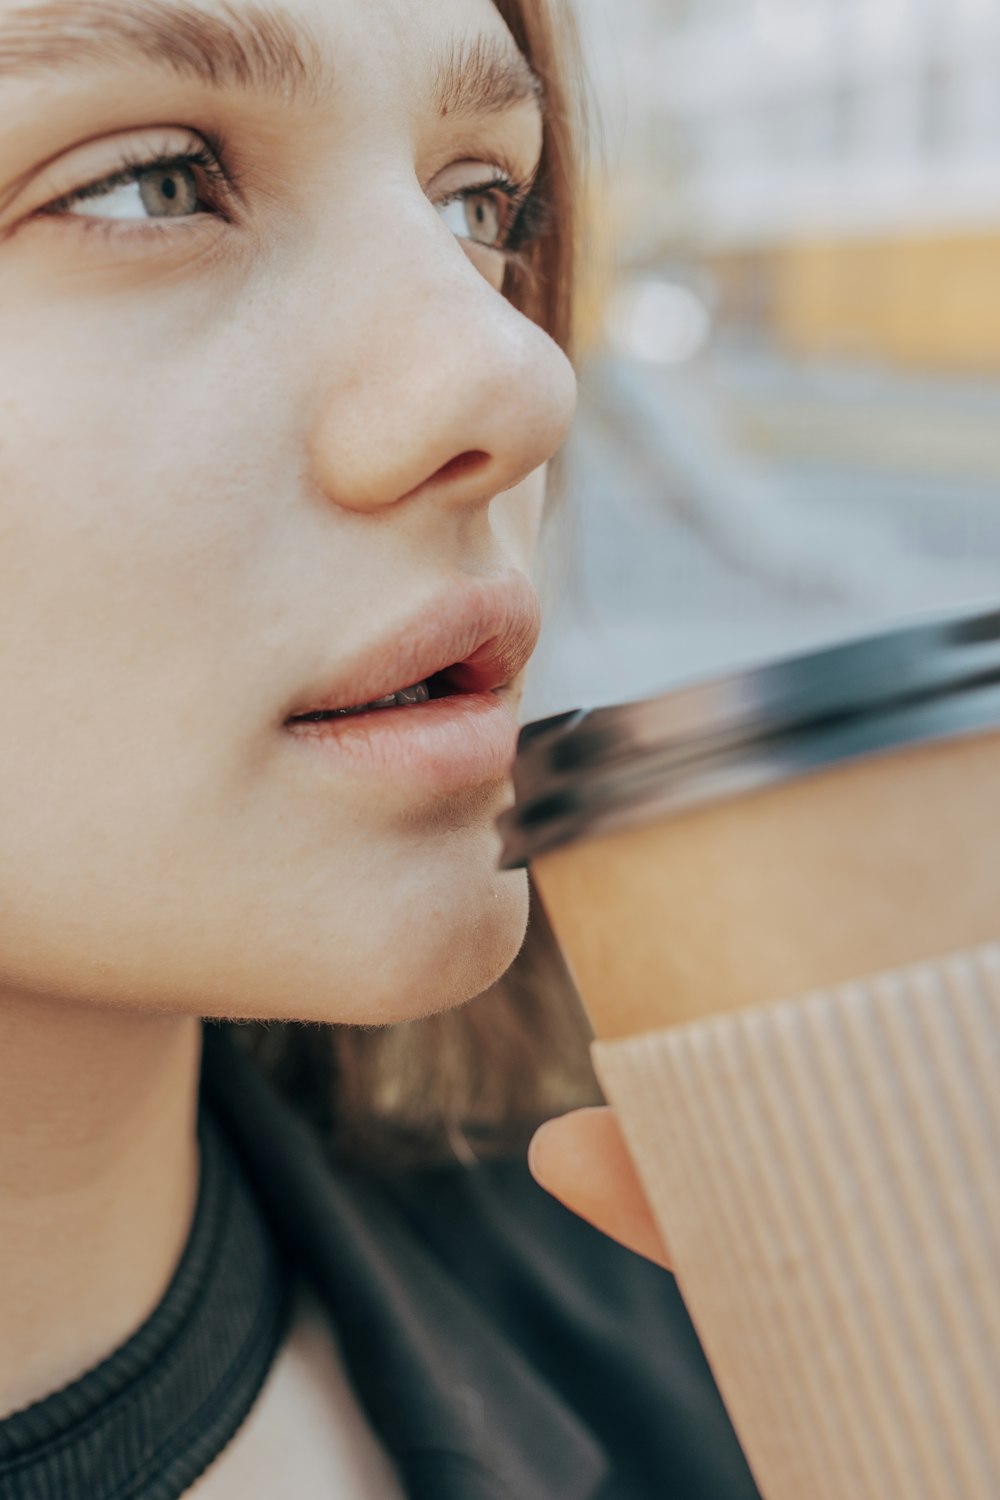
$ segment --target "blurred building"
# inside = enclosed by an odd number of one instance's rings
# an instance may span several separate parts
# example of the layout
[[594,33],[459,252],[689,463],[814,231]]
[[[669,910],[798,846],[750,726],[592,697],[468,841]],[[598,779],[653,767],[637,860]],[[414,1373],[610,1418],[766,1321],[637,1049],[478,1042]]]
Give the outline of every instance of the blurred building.
[[[794,355],[843,356],[920,369],[983,372],[1000,366],[1000,8],[992,0],[636,0],[616,11],[615,77],[603,72],[599,43],[591,53],[600,93],[628,109],[628,152],[615,177],[614,215],[627,260],[646,264],[691,263],[715,280],[718,322]],[[596,6],[583,6],[592,33]]]
[[548,546],[551,602],[525,705],[529,715],[626,697],[791,650],[803,650],[914,612],[1000,597],[1000,43],[1000,0],[576,0],[598,109],[587,258],[599,271],[587,284],[580,410],[568,457],[568,504]]

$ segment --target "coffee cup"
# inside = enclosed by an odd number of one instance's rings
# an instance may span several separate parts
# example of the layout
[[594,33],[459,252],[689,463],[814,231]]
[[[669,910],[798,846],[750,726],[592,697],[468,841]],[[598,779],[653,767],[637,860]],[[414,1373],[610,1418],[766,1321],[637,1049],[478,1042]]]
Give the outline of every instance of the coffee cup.
[[635,703],[565,714],[525,727],[515,768],[516,805],[501,819],[505,866],[528,865],[594,1028],[593,1063],[624,1133],[721,1392],[765,1500],[995,1500],[1000,1493],[1000,837],[1000,609],[951,611]]

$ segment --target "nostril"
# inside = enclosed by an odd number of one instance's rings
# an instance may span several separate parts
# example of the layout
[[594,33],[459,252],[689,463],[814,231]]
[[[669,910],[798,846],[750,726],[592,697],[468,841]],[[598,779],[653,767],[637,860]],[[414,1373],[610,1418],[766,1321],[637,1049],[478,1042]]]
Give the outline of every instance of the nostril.
[[489,462],[489,454],[480,450],[469,450],[456,456],[441,467],[431,478],[430,482],[436,482],[449,480],[476,470]]

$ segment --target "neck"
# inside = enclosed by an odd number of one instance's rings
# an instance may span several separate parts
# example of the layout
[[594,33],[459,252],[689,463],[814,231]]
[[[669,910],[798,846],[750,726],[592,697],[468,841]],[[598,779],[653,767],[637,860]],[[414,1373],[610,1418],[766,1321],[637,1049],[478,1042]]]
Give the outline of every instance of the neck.
[[138,1013],[0,993],[0,1417],[27,1405],[83,1374],[135,1331],[159,1302],[176,1267],[190,1231],[198,1189],[197,1112],[202,1024],[197,1017]]

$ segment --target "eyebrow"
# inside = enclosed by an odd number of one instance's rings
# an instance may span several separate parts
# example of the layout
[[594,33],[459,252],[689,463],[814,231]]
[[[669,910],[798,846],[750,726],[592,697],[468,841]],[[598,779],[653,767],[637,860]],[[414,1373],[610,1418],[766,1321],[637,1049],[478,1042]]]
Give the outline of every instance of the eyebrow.
[[[225,4],[211,14],[184,0],[46,0],[14,10],[0,21],[0,83],[6,77],[66,71],[82,67],[142,61],[214,87],[276,95],[292,102],[304,97],[316,103],[329,95],[333,67],[320,42],[303,21],[280,6],[259,3]],[[528,100],[543,104],[542,84],[511,38],[494,35],[453,40],[437,67],[433,82],[434,101],[441,117],[500,113]]]
[[39,4],[14,10],[0,22],[0,81],[12,75],[59,72],[86,66],[143,61],[213,86],[280,94],[292,99],[317,86],[323,70],[321,48],[305,26],[280,9],[254,3],[238,6],[224,5],[218,13],[208,13],[183,0],[45,0]]
[[439,65],[434,90],[440,116],[500,113],[526,101],[544,105],[544,91],[540,80],[510,36],[491,34],[469,39],[455,40]]

